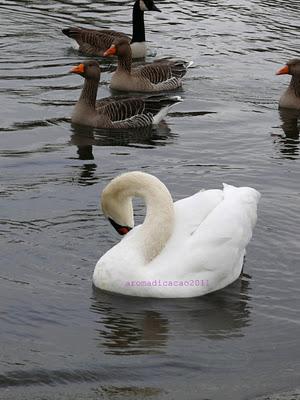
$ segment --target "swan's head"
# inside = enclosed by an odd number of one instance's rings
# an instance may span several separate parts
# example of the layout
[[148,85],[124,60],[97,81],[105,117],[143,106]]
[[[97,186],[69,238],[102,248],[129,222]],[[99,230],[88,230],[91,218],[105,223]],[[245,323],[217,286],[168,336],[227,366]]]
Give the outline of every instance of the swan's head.
[[75,73],[80,75],[84,77],[85,78],[94,80],[99,81],[100,79],[100,67],[98,62],[94,60],[90,60],[73,67],[70,71],[71,73]]
[[161,10],[155,5],[153,0],[138,0],[138,4],[141,11],[156,11],[161,12]]
[[292,59],[286,63],[286,65],[279,69],[276,73],[276,75],[288,74],[291,75],[296,75],[300,76],[300,59]]
[[110,56],[114,55],[122,57],[128,57],[129,54],[131,54],[131,49],[129,41],[125,38],[119,38],[121,39],[116,39],[108,50],[105,51],[103,55],[106,56]]
[[132,202],[132,198],[128,195],[128,191],[121,180],[117,177],[110,182],[102,192],[101,201],[102,212],[119,234],[124,235],[128,233],[134,226],[134,222]]

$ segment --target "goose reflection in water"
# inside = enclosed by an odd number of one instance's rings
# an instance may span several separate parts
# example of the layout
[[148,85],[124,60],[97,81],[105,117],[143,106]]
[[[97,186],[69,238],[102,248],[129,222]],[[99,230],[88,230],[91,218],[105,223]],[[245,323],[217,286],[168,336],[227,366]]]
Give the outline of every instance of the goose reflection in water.
[[145,354],[161,354],[167,346],[169,339],[176,340],[183,340],[189,343],[189,346],[197,346],[199,341],[208,338],[212,340],[221,340],[236,336],[244,336],[243,328],[250,324],[249,286],[250,280],[244,276],[223,290],[199,298],[181,299],[159,299],[127,297],[113,294],[95,289],[92,298],[91,311],[99,315],[99,319],[96,319],[99,345],[107,347],[107,354],[122,355]]
[[[171,133],[171,130],[166,122],[162,121],[159,125],[145,128],[126,130],[115,130],[97,129],[79,125],[72,124],[72,131],[70,143],[78,147],[77,153],[80,159],[94,159],[94,158],[91,146],[114,146],[137,147],[147,147],[152,148],[166,145],[172,143],[176,135]],[[81,158],[82,155],[86,156],[88,153],[91,158]],[[86,146],[90,146],[88,151]]]
[[[86,161],[95,159],[93,152],[93,146],[112,146],[135,147],[152,148],[166,145],[172,143],[172,140],[175,136],[165,121],[161,121],[159,125],[151,127],[138,129],[116,131],[101,129],[97,129],[85,126],[74,124],[72,124],[72,132],[70,140],[70,144],[77,146],[77,159]],[[80,185],[91,185],[98,183],[99,179],[96,177],[97,163],[87,163],[80,166],[80,170],[77,177],[73,179]]]
[[289,159],[295,159],[299,158],[300,148],[299,134],[300,126],[300,110],[280,108],[279,111],[279,115],[282,122],[281,128],[284,132],[284,136],[277,137],[275,140],[275,144],[276,144],[280,153],[280,158]]

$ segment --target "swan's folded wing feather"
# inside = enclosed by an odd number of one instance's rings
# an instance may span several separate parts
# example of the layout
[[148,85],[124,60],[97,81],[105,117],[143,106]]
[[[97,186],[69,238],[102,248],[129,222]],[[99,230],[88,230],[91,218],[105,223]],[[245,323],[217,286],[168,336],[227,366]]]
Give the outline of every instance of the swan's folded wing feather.
[[239,272],[241,268],[241,261],[245,253],[245,248],[249,242],[252,236],[252,231],[256,222],[257,214],[257,206],[260,196],[258,192],[251,188],[237,188],[227,185],[224,188],[224,200],[206,217],[187,243],[186,250],[191,252],[192,257],[195,261],[190,263],[189,267],[190,271],[197,271],[200,264],[208,271],[219,270],[219,274],[228,274],[231,268],[233,274]]
[[[225,186],[224,191],[218,190],[204,191],[175,203],[176,223],[174,233],[161,253],[155,260],[155,265],[164,266],[160,268],[161,276],[175,275],[177,279],[191,279],[208,280],[211,287],[215,289],[221,288],[234,281],[240,275],[246,246],[252,237],[252,230],[256,221],[257,203],[259,199],[258,192],[250,188],[237,188],[230,186]],[[203,213],[197,210],[203,206]]]
[[190,236],[197,230],[205,218],[222,202],[223,198],[223,190],[212,190],[200,191],[192,196],[185,198],[174,203],[176,225],[175,226],[175,230],[180,236],[188,238]]

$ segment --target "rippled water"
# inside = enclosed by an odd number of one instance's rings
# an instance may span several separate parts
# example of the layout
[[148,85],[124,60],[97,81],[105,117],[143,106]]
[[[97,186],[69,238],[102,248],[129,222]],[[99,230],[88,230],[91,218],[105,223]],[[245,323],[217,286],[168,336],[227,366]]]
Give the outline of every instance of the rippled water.
[[[114,134],[70,127],[70,114],[82,84],[80,77],[68,74],[70,67],[82,60],[59,30],[69,24],[115,28],[130,32],[131,1],[0,1],[0,154],[1,180],[0,361],[0,399],[183,399],[249,399],[281,392],[284,399],[299,398],[299,286],[299,228],[300,218],[299,116],[286,112],[280,115],[277,109],[278,98],[290,78],[274,76],[275,71],[288,59],[299,55],[300,42],[299,23],[300,2],[279,0],[161,1],[156,1],[163,13],[146,15],[147,36],[152,49],[158,56],[173,55],[194,60],[195,64],[186,76],[181,94],[185,101],[174,108],[164,124],[151,132]],[[100,191],[119,172],[137,169],[153,173],[165,182],[176,199],[192,194],[200,188],[220,187],[222,182],[253,186],[262,192],[258,223],[248,249],[243,278],[225,290],[201,298],[185,300],[136,299],[92,291],[91,276],[96,260],[117,240],[98,209]],[[109,95],[108,83],[113,65],[110,59],[104,63],[99,97]],[[142,219],[144,210],[138,203],[138,220]]]

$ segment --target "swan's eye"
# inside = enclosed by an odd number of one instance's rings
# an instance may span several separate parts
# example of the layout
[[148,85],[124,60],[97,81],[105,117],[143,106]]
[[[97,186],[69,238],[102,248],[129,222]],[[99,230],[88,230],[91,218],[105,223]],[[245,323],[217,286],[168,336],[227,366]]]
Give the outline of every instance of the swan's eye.
[[124,235],[128,233],[132,228],[127,226],[122,226],[120,225],[110,218],[108,218],[109,221],[114,228],[120,235]]

